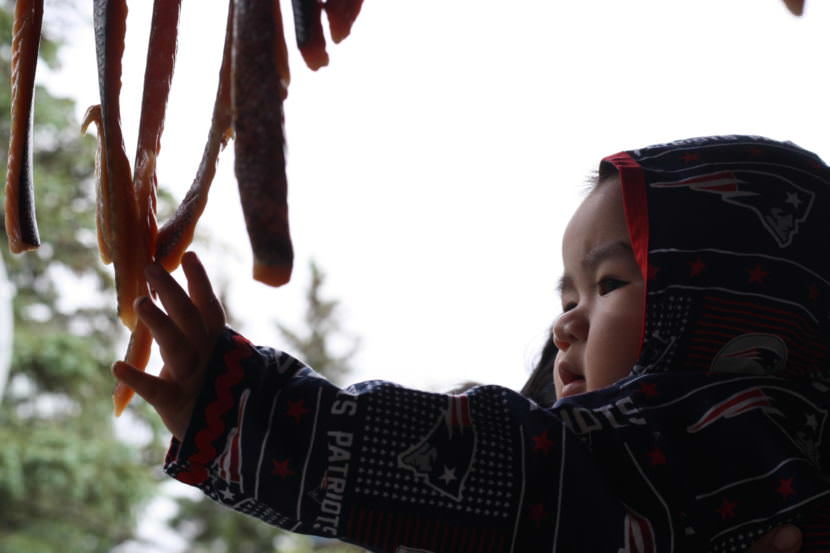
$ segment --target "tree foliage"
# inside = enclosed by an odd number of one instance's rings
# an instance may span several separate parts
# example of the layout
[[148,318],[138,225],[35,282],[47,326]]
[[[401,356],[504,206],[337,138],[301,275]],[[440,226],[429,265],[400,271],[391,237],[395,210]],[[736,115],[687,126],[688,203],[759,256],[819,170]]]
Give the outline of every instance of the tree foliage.
[[[116,317],[113,272],[99,261],[94,226],[95,199],[93,178],[94,138],[80,136],[74,103],[40,86],[36,90],[34,159],[37,213],[43,244],[39,250],[19,255],[9,254],[0,213],[0,249],[14,293],[13,308],[15,330],[9,384],[0,402],[0,549],[3,553],[104,552],[136,539],[135,531],[142,509],[157,494],[164,430],[144,402],[134,401],[127,410],[130,431],[146,436],[137,444],[124,442],[114,428],[111,394],[114,383],[108,367],[120,356],[126,334]],[[286,541],[285,533],[208,501],[181,500],[180,511],[170,525],[189,541],[187,551],[194,553],[292,551],[328,551],[338,553],[356,550],[337,542],[300,537]],[[344,373],[357,343],[343,356],[332,353],[332,340],[341,337],[336,301],[322,298],[323,273],[314,265],[308,295],[307,328],[300,333],[280,326],[287,346],[334,379]],[[0,75],[9,83],[13,1],[0,0],[0,46]],[[0,160],[4,175],[10,119],[10,90],[0,85]],[[40,48],[41,61],[48,67],[58,68],[60,41],[45,35]],[[169,197],[160,196],[160,213],[169,210]]]
[[[335,383],[340,383],[341,379],[351,370],[350,364],[359,346],[358,339],[344,331],[340,318],[340,300],[324,298],[322,290],[325,283],[326,275],[312,259],[309,265],[311,277],[305,296],[307,304],[304,319],[305,327],[299,332],[277,322],[277,326],[284,341],[283,349],[293,351],[306,363]],[[336,342],[346,343],[346,352],[337,352]]]
[[[0,230],[2,254],[14,292],[13,307],[15,330],[9,384],[0,404],[0,541],[0,551],[7,553],[51,553],[56,551],[105,552],[133,538],[140,507],[155,493],[157,481],[149,467],[156,466],[162,454],[159,427],[144,425],[140,430],[150,438],[135,446],[118,439],[113,421],[111,396],[113,382],[108,366],[123,352],[117,351],[125,335],[116,318],[111,270],[99,262],[94,229],[94,191],[93,182],[94,138],[81,137],[72,100],[56,97],[40,85],[36,90],[34,157],[37,212],[43,244],[38,251],[13,256],[7,249],[5,232]],[[0,73],[5,83],[9,83],[11,31],[13,2],[1,0],[0,9],[0,57]],[[0,160],[5,164],[10,123],[10,89],[0,85]],[[47,66],[58,67],[60,42],[45,35],[40,48],[41,59]]]

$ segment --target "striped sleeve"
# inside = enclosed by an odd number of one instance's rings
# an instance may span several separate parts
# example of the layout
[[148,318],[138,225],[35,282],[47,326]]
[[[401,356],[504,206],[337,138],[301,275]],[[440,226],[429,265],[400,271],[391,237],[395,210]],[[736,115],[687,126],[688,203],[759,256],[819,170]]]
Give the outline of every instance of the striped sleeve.
[[[637,519],[627,518],[621,503],[612,498],[585,448],[557,417],[514,392],[497,386],[482,386],[457,396],[415,391],[382,381],[370,381],[341,390],[286,353],[254,346],[229,329],[222,336],[184,441],[173,440],[164,468],[169,475],[200,490],[222,504],[288,530],[344,540],[381,553],[484,551],[501,553],[568,548],[575,544],[605,551],[625,540],[626,526],[640,536]],[[589,521],[614,531],[584,533]],[[561,509],[567,494],[568,510]]]

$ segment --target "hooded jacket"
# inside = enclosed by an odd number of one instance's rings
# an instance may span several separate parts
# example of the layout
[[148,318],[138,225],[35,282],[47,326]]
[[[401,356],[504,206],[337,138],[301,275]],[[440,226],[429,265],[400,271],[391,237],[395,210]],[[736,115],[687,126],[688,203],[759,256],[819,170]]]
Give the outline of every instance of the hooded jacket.
[[730,136],[692,139],[615,154],[601,161],[600,176],[619,172],[632,247],[647,284],[641,355],[630,375],[608,388],[562,399],[552,407],[541,406],[506,388],[482,385],[457,396],[428,393],[377,380],[339,389],[284,352],[254,346],[228,328],[220,339],[184,441],[173,440],[165,465],[167,473],[230,507],[292,531],[339,538],[375,551],[402,553],[574,551],[629,553],[742,551],[775,525],[793,521],[805,530],[805,552],[830,550],[824,504],[830,497],[826,439],[830,382],[826,367],[830,289],[830,257],[824,254],[830,232],[830,170],[818,157],[794,145],[756,137]]

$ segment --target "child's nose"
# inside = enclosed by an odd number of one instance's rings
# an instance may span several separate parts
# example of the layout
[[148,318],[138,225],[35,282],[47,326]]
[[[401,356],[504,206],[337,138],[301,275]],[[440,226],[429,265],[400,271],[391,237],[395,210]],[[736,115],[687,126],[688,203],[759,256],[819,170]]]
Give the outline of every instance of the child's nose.
[[554,343],[560,350],[565,351],[574,343],[586,340],[588,331],[588,321],[580,309],[576,308],[562,314],[557,321],[553,329],[553,337]]

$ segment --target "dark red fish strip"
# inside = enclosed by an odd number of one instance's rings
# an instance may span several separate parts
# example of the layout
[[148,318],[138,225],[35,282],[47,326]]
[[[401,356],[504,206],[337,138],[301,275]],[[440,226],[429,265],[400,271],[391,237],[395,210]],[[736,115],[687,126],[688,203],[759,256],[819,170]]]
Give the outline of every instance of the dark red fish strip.
[[789,11],[794,15],[799,16],[803,14],[804,6],[804,0],[784,0],[784,2]]
[[353,24],[360,12],[362,6],[363,0],[328,0],[324,6],[329,24],[330,34],[334,43],[338,43],[344,39],[350,34]]
[[12,85],[11,102],[11,124],[5,195],[5,224],[10,250],[15,253],[37,248],[41,244],[36,221],[32,160],[33,156],[32,131],[34,105],[34,83],[42,24],[43,0],[17,0],[15,8],[12,43],[11,78]]
[[257,280],[275,286],[286,283],[290,278],[293,255],[288,223],[287,196],[282,118],[281,82],[275,51],[277,38],[275,30],[276,16],[273,2],[264,2],[260,0],[237,0],[233,38],[232,92],[235,138],[235,169],[245,221],[254,254],[253,276]]
[[276,49],[275,54],[279,72],[282,81],[283,91],[282,99],[286,100],[288,87],[291,79],[288,57],[288,51],[284,33],[283,18],[279,0],[274,0],[276,41]]
[[297,45],[308,67],[315,71],[324,66],[328,65],[329,59],[326,50],[325,38],[323,34],[322,19],[322,3],[318,0],[292,0]]
[[231,87],[230,80],[233,27],[233,0],[230,0],[224,52],[210,130],[196,177],[172,218],[163,225],[158,234],[155,255],[156,260],[170,272],[180,265],[181,258],[192,241],[197,223],[205,208],[209,192],[215,173],[218,155],[227,143],[232,122],[231,105]]

